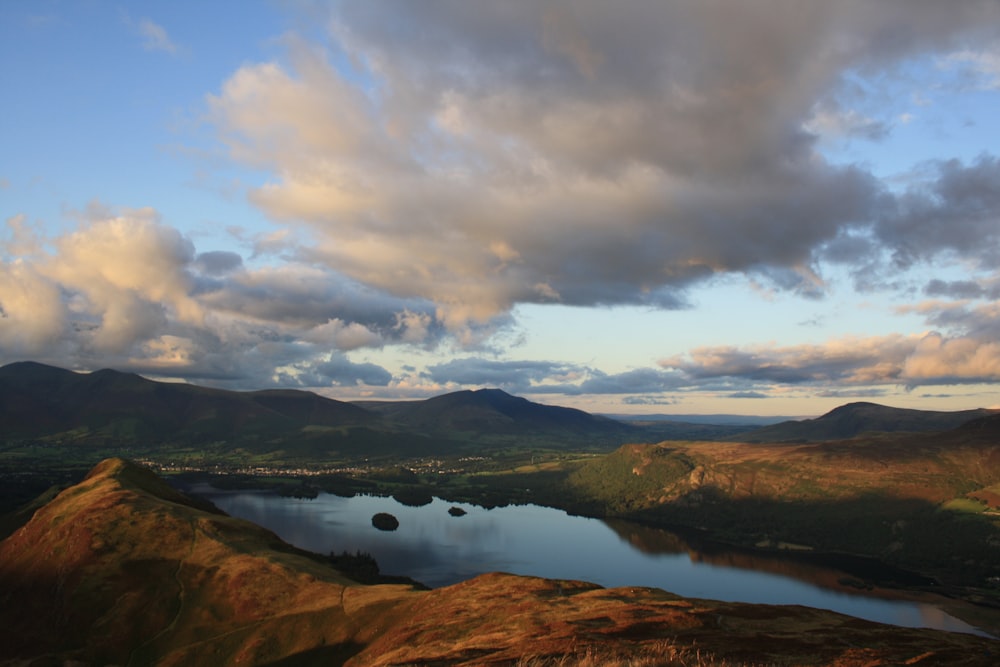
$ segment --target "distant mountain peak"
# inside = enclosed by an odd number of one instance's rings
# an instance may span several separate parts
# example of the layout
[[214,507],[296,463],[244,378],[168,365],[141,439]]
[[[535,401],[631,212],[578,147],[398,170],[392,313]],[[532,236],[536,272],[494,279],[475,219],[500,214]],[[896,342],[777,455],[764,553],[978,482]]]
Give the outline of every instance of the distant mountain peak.
[[892,407],[870,402],[861,401],[842,405],[817,418],[798,421],[789,421],[753,430],[735,437],[752,441],[769,441],[773,442],[834,440],[851,438],[869,432],[937,432],[951,430],[974,419],[990,414],[990,410],[980,409],[960,411],[933,411]]

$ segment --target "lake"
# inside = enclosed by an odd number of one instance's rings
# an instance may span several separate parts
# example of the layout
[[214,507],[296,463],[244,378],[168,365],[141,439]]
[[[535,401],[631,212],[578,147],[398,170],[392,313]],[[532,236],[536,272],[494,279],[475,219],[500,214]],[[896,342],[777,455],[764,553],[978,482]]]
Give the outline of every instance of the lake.
[[[575,579],[610,587],[637,586],[660,588],[685,597],[772,604],[794,604],[830,610],[865,619],[908,627],[926,627],[977,634],[984,634],[930,604],[896,600],[863,593],[841,582],[854,576],[842,569],[821,566],[786,555],[722,549],[696,550],[689,541],[674,533],[620,521],[605,521],[569,515],[560,510],[530,504],[490,509],[437,499],[421,507],[405,506],[388,497],[360,496],[346,498],[321,492],[316,499],[286,498],[267,491],[222,491],[200,484],[190,491],[207,498],[227,513],[268,528],[293,545],[318,553],[367,552],[375,557],[383,574],[408,576],[431,587],[447,586],[487,572],[497,571],[556,579]],[[399,528],[391,533],[373,528],[370,518],[378,512],[388,512],[399,519]],[[467,512],[464,516],[453,516],[447,511],[456,506]]]

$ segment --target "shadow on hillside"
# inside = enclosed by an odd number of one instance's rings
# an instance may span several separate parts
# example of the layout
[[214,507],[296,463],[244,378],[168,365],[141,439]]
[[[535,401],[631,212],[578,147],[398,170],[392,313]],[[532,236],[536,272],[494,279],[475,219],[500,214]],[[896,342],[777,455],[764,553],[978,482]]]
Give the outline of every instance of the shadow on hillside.
[[[1000,574],[997,551],[1000,546],[1000,530],[989,517],[979,513],[944,510],[930,502],[912,498],[896,498],[870,493],[849,499],[781,501],[764,498],[730,498],[717,488],[701,487],[673,501],[651,507],[593,508],[568,508],[582,514],[616,516],[641,525],[606,519],[611,529],[639,549],[662,553],[697,553],[702,560],[720,559],[738,567],[793,569],[799,565],[833,567],[865,581],[889,586],[920,587],[931,582],[912,571],[930,573],[947,583],[982,586]],[[645,526],[679,529],[679,533],[665,535]],[[764,564],[749,562],[762,556],[767,553]],[[722,543],[744,545],[744,549],[734,549]]]
[[664,529],[646,526],[623,520],[610,519],[604,521],[620,538],[638,550],[648,554],[685,554],[692,562],[780,575],[832,590],[854,592],[858,589],[870,589],[875,586],[925,587],[934,585],[934,579],[892,566],[872,558],[835,553],[821,553],[797,550],[752,548],[726,544],[708,539],[691,531],[684,535]]
[[342,664],[362,651],[366,646],[351,642],[347,642],[339,645],[317,647],[262,665],[262,667],[304,667],[338,665]]

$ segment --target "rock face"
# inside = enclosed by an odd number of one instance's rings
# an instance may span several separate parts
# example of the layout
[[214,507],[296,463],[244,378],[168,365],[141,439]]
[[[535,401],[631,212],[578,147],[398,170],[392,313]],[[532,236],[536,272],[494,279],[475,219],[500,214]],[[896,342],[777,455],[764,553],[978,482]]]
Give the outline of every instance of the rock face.
[[907,664],[990,665],[1000,654],[1000,642],[966,635],[888,627],[809,608],[735,604],[683,599],[657,589],[604,589],[591,584],[492,574],[428,593],[403,585],[359,585],[332,568],[324,558],[289,547],[272,533],[179,494],[150,472],[119,459],[100,463],[84,482],[61,493],[0,544],[0,664],[241,665],[322,664],[358,666],[412,664],[489,665],[575,663],[577,657],[595,664],[646,659],[645,664],[721,664],[876,665]]

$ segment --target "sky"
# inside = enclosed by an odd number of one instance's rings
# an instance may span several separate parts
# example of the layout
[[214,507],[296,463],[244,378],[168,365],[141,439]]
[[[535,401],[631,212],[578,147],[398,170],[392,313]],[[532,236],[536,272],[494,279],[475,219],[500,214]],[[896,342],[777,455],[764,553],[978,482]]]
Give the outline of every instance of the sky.
[[4,0],[0,13],[0,364],[32,360],[81,371],[108,368],[229,389],[299,388],[339,399],[420,399],[456,390],[495,387],[541,402],[605,413],[818,415],[852,400],[939,411],[1000,406],[1000,7],[996,0],[742,0],[572,0],[423,0],[151,2]]

